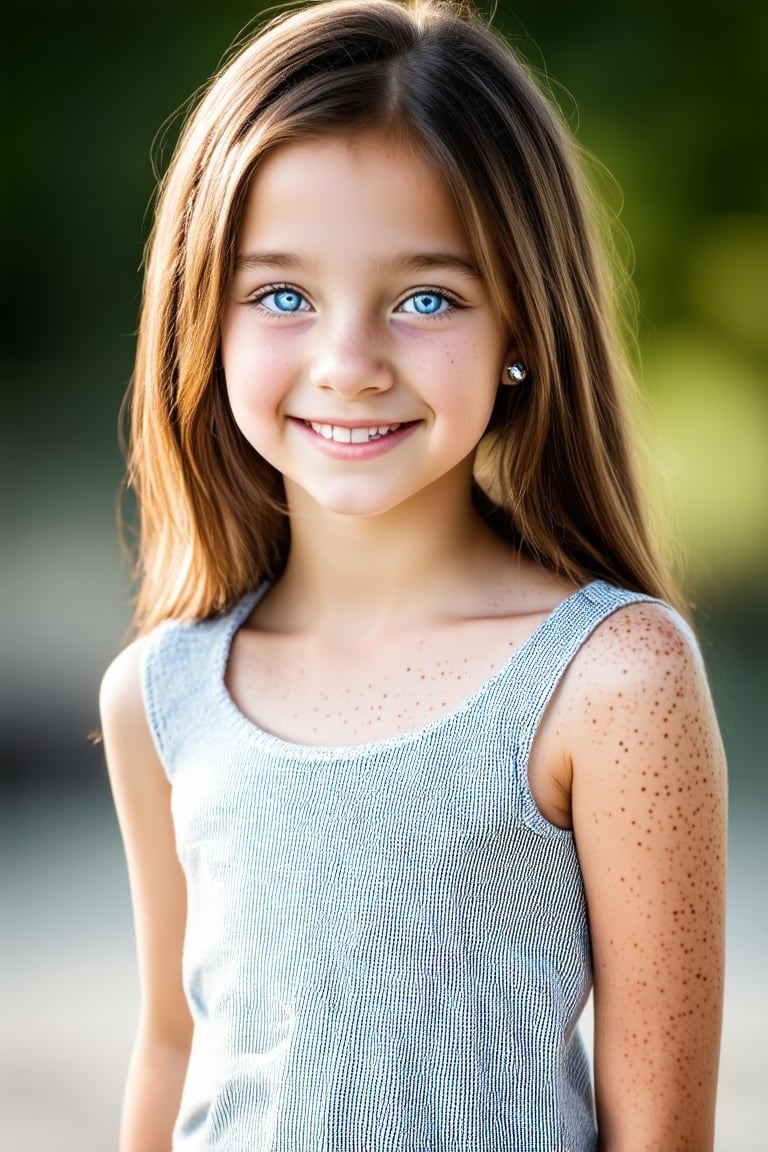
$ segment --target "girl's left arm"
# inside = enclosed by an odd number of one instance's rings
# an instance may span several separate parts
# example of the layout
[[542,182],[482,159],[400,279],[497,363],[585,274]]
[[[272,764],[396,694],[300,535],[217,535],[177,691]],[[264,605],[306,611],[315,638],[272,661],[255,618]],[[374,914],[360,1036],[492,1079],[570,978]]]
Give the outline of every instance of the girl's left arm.
[[571,753],[573,826],[586,889],[594,965],[596,1103],[601,1152],[654,1152],[660,1148],[712,1152],[723,989],[726,808],[726,779],[724,755],[701,658],[669,613],[657,605],[639,604],[620,610],[599,628],[570,669],[567,720]]

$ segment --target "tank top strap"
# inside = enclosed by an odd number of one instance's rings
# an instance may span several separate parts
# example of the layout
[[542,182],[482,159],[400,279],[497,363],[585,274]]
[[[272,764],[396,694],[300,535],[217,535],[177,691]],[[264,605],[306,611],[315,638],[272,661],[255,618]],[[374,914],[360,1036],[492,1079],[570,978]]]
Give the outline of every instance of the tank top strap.
[[661,603],[648,595],[617,588],[603,581],[595,581],[568,597],[552,612],[524,646],[520,659],[512,664],[513,684],[507,684],[507,691],[517,714],[519,739],[516,743],[516,771],[523,801],[522,819],[532,830],[551,835],[554,828],[539,811],[528,784],[528,762],[535,738],[547,708],[569,665],[597,627],[613,613],[630,604],[641,602]]
[[245,596],[229,611],[206,620],[171,620],[163,622],[146,637],[142,658],[142,690],[146,714],[152,736],[167,775],[172,780],[181,749],[210,716],[210,709],[222,685],[233,637],[265,592],[268,585],[262,585],[255,591]]

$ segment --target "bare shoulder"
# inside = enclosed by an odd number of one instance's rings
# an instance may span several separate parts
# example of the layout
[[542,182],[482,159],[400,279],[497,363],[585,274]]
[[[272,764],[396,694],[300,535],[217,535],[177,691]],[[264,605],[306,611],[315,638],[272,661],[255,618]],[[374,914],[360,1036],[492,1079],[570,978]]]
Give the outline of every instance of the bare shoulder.
[[107,669],[102,679],[99,697],[99,705],[107,764],[114,790],[117,778],[127,775],[134,776],[143,764],[151,774],[159,767],[157,754],[147,719],[142,692],[142,666],[146,637],[142,637],[130,644],[116,656]]
[[[572,827],[572,803],[575,788],[596,781],[599,766],[609,773],[633,746],[632,737],[657,744],[657,733],[663,734],[673,712],[683,709],[689,716],[708,715],[710,728],[714,723],[705,672],[693,633],[675,612],[659,604],[645,601],[626,605],[608,616],[586,640],[568,667],[542,723],[529,767],[529,782],[540,809],[549,820],[563,827]],[[641,729],[647,729],[650,735],[640,737]]]
[[656,603],[638,602],[618,609],[600,624],[579,651],[567,673],[563,686],[563,702],[572,723],[577,716],[588,722],[590,741],[598,734],[593,729],[631,719],[628,712],[643,713],[662,728],[669,722],[671,712],[678,714],[687,707],[697,710],[712,711],[705,667],[693,632],[672,609]]
[[137,706],[141,706],[142,699],[141,680],[141,670],[146,637],[140,637],[125,648],[111,661],[102,678],[99,699],[102,718],[115,719],[126,712],[134,712]]
[[690,629],[675,612],[661,604],[641,601],[623,606],[615,611],[600,624],[583,647],[575,662],[599,684],[603,683],[619,690],[623,682],[631,683],[641,680],[653,681],[660,677],[664,682],[684,673],[698,678],[705,674],[697,644]]
[[574,770],[574,781],[611,772],[644,758],[653,757],[655,778],[676,776],[684,762],[706,764],[717,776],[722,772],[723,753],[704,665],[694,635],[675,612],[656,603],[640,602],[623,607],[604,620],[580,650],[565,678],[560,708],[561,732],[568,734],[568,751]]
[[620,609],[600,625],[571,665],[559,719],[572,766],[572,820],[587,896],[595,978],[595,1061],[598,1116],[607,1147],[642,1134],[645,1146],[710,1148],[722,1000],[725,838],[725,759],[702,662],[694,638],[675,615],[658,604],[638,603]]

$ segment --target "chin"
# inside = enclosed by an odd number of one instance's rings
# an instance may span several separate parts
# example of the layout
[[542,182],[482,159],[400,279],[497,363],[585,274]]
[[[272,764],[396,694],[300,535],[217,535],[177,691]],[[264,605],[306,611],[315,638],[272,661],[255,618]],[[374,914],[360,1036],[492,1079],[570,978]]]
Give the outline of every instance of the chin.
[[331,514],[350,519],[369,519],[385,515],[398,507],[400,502],[396,501],[391,504],[373,501],[356,500],[352,499],[347,501],[333,501],[323,502],[320,506]]
[[337,516],[352,519],[356,518],[367,519],[386,515],[409,501],[407,496],[393,495],[388,496],[384,493],[367,493],[358,489],[341,492],[329,493],[304,492],[298,499],[290,500],[291,510],[301,515],[302,511],[306,511],[306,502],[307,497],[313,509],[313,514],[324,512]]

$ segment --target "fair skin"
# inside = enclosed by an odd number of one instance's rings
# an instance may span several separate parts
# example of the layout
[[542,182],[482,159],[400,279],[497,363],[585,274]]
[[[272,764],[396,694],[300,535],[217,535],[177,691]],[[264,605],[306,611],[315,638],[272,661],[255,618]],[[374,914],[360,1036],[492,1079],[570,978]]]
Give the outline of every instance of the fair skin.
[[[416,728],[465,700],[573,588],[518,557],[475,513],[470,497],[473,453],[517,344],[502,327],[473,262],[454,205],[432,170],[404,143],[370,135],[343,142],[334,138],[280,148],[262,165],[250,191],[222,323],[222,355],[232,411],[245,436],[284,475],[291,518],[291,550],[285,573],[234,638],[226,684],[238,707],[254,722],[286,739],[309,744],[355,744]],[[711,1150],[722,980],[724,764],[703,672],[687,642],[662,608],[643,605],[621,610],[599,627],[571,664],[539,730],[528,770],[531,789],[541,812],[557,827],[573,829],[583,870],[594,955],[596,1090],[602,1152],[643,1152],[659,1148]],[[105,746],[128,858],[136,921],[144,1009],[123,1113],[123,1152],[167,1150],[189,1052],[190,1022],[181,987],[181,947],[185,910],[184,884],[173,846],[168,788],[147,727],[139,687],[140,640],[118,658],[105,677],[102,700]]]

